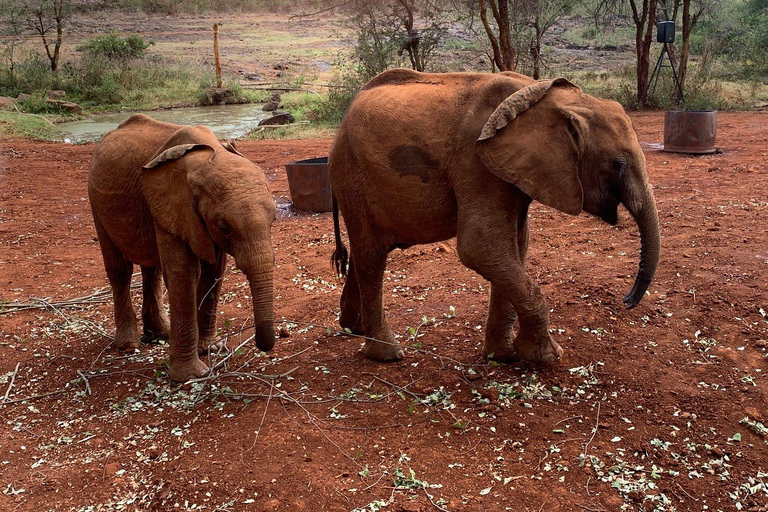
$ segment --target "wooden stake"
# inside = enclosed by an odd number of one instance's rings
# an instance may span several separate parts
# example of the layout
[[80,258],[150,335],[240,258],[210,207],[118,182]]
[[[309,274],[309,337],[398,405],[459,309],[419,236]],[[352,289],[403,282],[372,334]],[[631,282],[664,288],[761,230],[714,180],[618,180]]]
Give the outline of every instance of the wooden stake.
[[215,66],[217,81],[217,88],[222,88],[222,82],[221,65],[219,49],[219,27],[218,23],[213,23],[214,43]]

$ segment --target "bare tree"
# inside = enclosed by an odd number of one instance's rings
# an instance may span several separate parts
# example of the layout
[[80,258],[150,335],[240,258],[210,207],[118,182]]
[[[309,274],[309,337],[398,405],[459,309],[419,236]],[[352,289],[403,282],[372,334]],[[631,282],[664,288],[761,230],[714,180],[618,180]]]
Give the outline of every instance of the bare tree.
[[0,33],[3,37],[3,42],[5,49],[5,54],[8,64],[8,69],[12,72],[14,71],[16,59],[16,51],[22,39],[23,31],[23,26],[22,19],[23,11],[20,7],[17,2],[6,0],[0,0],[0,10],[3,22],[0,26]]
[[[57,72],[59,61],[61,48],[63,40],[63,29],[67,13],[66,4],[65,0],[49,0],[45,1],[28,2],[27,24],[41,39],[43,44],[53,72]],[[55,38],[50,34],[55,30]]]
[[3,0],[0,4],[0,9],[6,25],[11,25],[19,32],[23,31],[40,37],[50,64],[51,70],[55,72],[58,68],[63,40],[64,27],[70,16],[72,0]]
[[[512,41],[512,34],[510,30],[510,25],[509,4],[508,0],[478,0],[479,14],[484,28],[492,48],[493,56],[492,58],[494,66],[501,71],[515,71],[516,65],[516,51]],[[488,19],[488,9],[489,7],[498,31],[494,31]]]
[[[677,22],[681,7],[682,9],[681,33],[678,69],[678,77],[682,88],[684,88],[687,74],[687,70],[690,53],[690,37],[694,28],[700,19],[708,13],[713,11],[715,7],[719,4],[719,0],[660,0],[660,6],[662,9],[666,20]],[[673,56],[676,48],[672,45]],[[669,3],[671,3],[671,15],[670,8]]]
[[420,71],[426,70],[433,52],[445,34],[446,24],[443,18],[447,11],[440,0],[353,0],[339,6],[347,16],[347,21],[357,33],[357,43],[355,47],[355,55],[361,68],[362,74],[368,78],[397,64],[403,56],[407,55],[412,69]]
[[518,16],[519,22],[528,27],[530,32],[527,37],[533,78],[539,80],[543,61],[542,54],[543,38],[552,26],[570,11],[575,4],[577,0],[517,0],[516,10],[520,12]]
[[628,6],[635,29],[636,62],[637,80],[637,102],[640,107],[646,106],[648,99],[648,84],[650,61],[650,52],[656,20],[656,14],[657,0],[598,0],[592,5],[593,15],[597,24],[606,24],[606,20],[614,20]]

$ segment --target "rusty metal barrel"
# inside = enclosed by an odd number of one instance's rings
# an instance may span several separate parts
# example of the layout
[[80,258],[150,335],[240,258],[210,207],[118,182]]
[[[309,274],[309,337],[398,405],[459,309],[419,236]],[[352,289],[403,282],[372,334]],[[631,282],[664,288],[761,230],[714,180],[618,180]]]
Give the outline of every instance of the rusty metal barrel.
[[664,132],[664,151],[671,152],[694,154],[700,154],[715,153],[716,147],[717,111],[711,110],[696,111],[665,111]]
[[314,212],[327,212],[332,210],[332,196],[328,170],[328,157],[321,157],[298,161],[285,165],[290,192],[293,205],[296,209]]

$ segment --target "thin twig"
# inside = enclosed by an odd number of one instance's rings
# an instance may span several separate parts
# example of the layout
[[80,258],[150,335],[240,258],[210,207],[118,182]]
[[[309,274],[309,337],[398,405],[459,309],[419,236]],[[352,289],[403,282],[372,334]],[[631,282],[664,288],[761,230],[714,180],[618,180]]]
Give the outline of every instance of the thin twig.
[[49,396],[66,392],[68,390],[62,389],[58,390],[41,394],[29,396],[29,397],[5,401],[0,403],[0,407],[11,404],[33,400]]
[[584,459],[586,462],[587,452],[588,448],[595,436],[598,430],[599,426],[599,418],[601,402],[597,402],[597,410],[595,427],[594,427],[592,435],[588,442],[586,443],[583,454]]
[[241,453],[241,459],[243,458],[244,454],[252,450],[255,446],[259,436],[264,423],[268,408],[273,395],[274,387],[272,382],[270,382],[270,393],[265,406],[261,420],[252,444],[248,449]]
[[76,371],[76,372],[84,382],[86,388],[86,392],[89,397],[92,393],[89,383],[89,382],[85,375],[79,370]]
[[605,509],[599,508],[591,508],[584,505],[577,503],[573,503],[577,506],[591,512],[606,512]]
[[14,385],[15,379],[18,372],[20,366],[20,362],[17,362],[17,363],[13,372],[10,379],[9,385],[6,391],[3,399],[3,403],[6,403],[8,401],[8,397]]

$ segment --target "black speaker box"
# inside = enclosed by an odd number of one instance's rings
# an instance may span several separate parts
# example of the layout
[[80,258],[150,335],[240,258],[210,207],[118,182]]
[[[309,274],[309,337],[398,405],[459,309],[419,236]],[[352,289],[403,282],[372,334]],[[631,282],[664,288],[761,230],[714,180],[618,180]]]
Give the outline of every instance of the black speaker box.
[[675,25],[673,21],[663,21],[658,23],[657,28],[657,42],[664,43],[673,43],[675,39]]

